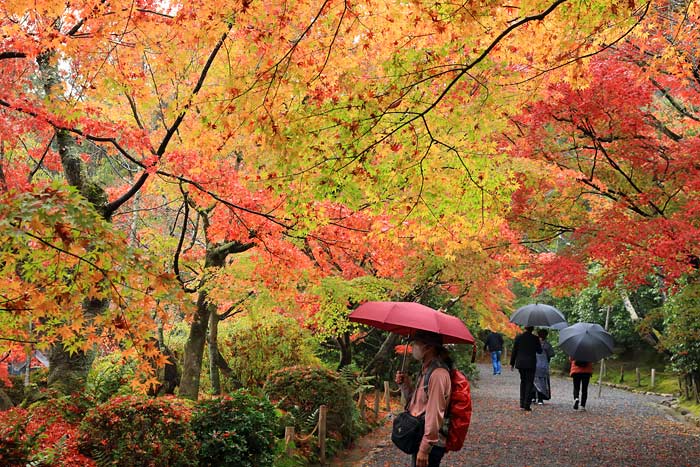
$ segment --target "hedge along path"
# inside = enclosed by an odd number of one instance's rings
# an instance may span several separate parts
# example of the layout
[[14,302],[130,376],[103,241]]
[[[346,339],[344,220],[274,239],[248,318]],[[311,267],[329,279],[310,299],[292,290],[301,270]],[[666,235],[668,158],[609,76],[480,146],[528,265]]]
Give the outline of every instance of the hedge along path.
[[[473,417],[465,445],[461,451],[446,453],[441,467],[485,466],[590,467],[596,466],[625,467],[697,467],[700,463],[700,428],[678,420],[660,404],[665,397],[633,393],[605,386],[599,399],[597,386],[590,385],[586,412],[573,411],[572,379],[563,377],[552,377],[552,399],[542,406],[534,405],[532,413],[519,410],[519,373],[506,367],[501,375],[493,376],[490,364],[479,364],[481,378],[472,383]],[[389,467],[410,466],[410,457],[394,447],[389,439],[390,423],[378,433],[385,436],[379,441],[374,434],[375,445],[363,459],[352,463],[334,464],[346,467]]]

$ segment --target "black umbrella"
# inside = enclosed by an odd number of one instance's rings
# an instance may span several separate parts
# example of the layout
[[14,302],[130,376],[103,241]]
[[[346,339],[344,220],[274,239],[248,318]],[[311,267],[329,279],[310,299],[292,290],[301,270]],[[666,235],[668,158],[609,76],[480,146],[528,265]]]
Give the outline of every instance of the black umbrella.
[[535,303],[524,306],[520,308],[511,316],[510,321],[523,326],[552,327],[560,323],[566,323],[566,319],[560,311],[554,307],[546,304]]
[[563,329],[569,326],[567,322],[563,321],[565,322],[562,322],[556,323],[550,326],[549,327],[558,331]]
[[561,330],[559,334],[559,347],[568,355],[576,360],[594,362],[613,354],[614,342],[613,338],[600,324],[590,323],[577,323]]

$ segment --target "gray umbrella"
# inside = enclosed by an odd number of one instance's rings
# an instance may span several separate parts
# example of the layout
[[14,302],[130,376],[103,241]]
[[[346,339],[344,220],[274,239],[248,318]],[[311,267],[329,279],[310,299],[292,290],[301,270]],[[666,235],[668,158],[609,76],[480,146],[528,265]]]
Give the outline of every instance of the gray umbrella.
[[614,345],[613,337],[599,324],[591,323],[577,323],[561,330],[559,334],[559,347],[568,355],[576,360],[591,362],[595,362],[612,354]]
[[552,306],[544,304],[537,303],[524,306],[520,308],[511,316],[510,321],[523,326],[552,327],[560,323],[566,323],[565,317],[559,310]]

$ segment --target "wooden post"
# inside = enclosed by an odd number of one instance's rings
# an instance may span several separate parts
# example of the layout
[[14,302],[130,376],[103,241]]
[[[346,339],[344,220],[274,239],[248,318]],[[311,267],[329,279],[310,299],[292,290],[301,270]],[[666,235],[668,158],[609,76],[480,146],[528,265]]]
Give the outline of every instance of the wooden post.
[[390,388],[389,383],[388,381],[384,381],[384,392],[385,406],[387,411],[389,412],[391,411],[390,400]]
[[319,409],[319,449],[320,451],[319,458],[322,465],[326,464],[326,431],[327,409],[327,405],[321,405]]
[[291,454],[291,452],[293,444],[295,430],[294,426],[286,426],[285,429],[285,433],[284,437],[285,441],[285,449],[287,454]]
[[374,410],[375,421],[377,419],[378,419],[379,414],[380,400],[381,396],[381,392],[379,389],[375,389]]
[[652,368],[651,371],[651,381],[650,385],[652,389],[655,387],[655,379],[656,373],[654,368]]
[[606,363],[604,358],[600,363],[600,367],[598,389],[598,397],[601,397],[602,387],[602,383],[605,376],[605,369]]
[[641,377],[640,370],[639,368],[635,368],[636,377],[636,381],[637,387],[640,387],[641,385]]
[[[600,369],[598,388],[598,397],[601,398],[602,389],[602,385],[603,379],[606,374],[606,370],[605,359],[601,360]],[[606,332],[608,329],[609,321],[611,306],[607,306],[606,313],[605,326],[604,328]]]
[[620,368],[620,372],[619,383],[624,383],[624,366],[623,364]]

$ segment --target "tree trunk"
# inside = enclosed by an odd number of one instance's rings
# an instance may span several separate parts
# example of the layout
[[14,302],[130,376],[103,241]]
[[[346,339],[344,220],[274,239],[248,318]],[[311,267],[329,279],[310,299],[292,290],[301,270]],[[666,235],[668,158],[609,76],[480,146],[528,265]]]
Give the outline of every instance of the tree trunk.
[[399,338],[399,334],[389,333],[372,360],[366,367],[364,371],[365,374],[375,375],[380,374],[389,369],[391,357],[391,353]]
[[[49,363],[48,386],[65,394],[84,390],[87,375],[95,356],[93,351],[84,352],[80,351],[69,353],[62,344],[58,342],[49,351]],[[93,204],[97,211],[104,215],[104,209],[107,199],[105,192],[95,184],[88,181],[84,169],[84,164],[80,156],[81,151],[77,142],[68,132],[59,129],[56,133],[56,141],[66,181],[71,185],[77,188],[86,199]],[[41,54],[36,58],[40,68],[39,76],[46,97],[54,96],[56,87],[60,80],[58,71],[51,63],[53,52],[49,51]],[[105,310],[108,302],[103,301],[86,299],[83,305],[83,311],[87,319],[91,319]]]
[[349,333],[345,332],[343,336],[336,338],[336,341],[339,347],[340,351],[340,361],[338,366],[338,370],[352,363],[352,351]]
[[14,407],[14,403],[1,386],[0,388],[0,411],[8,410]]
[[209,366],[212,394],[217,395],[221,395],[221,385],[218,361],[219,354],[218,345],[218,328],[219,318],[216,310],[212,310],[209,315],[209,337],[208,341],[209,359]]
[[211,313],[217,314],[216,306],[209,302],[208,291],[203,287],[210,269],[222,267],[228,254],[245,250],[252,247],[235,242],[219,246],[213,246],[208,243],[204,267],[205,271],[199,290],[196,311],[190,328],[190,332],[185,347],[183,359],[183,371],[180,386],[179,396],[196,400],[198,396],[202,366],[204,347],[206,342],[208,326]]
[[85,352],[79,351],[71,354],[59,343],[51,348],[48,355],[50,363],[48,377],[48,387],[58,390],[62,394],[69,395],[73,393],[80,392],[84,390],[90,368],[95,356],[94,352]]
[[179,395],[185,398],[196,400],[198,396],[204,348],[206,339],[209,315],[213,307],[207,303],[207,292],[201,290],[198,296],[196,312],[190,327],[188,339],[185,346],[183,360],[183,370],[180,385]]
[[[51,347],[48,356],[49,361],[48,384],[50,388],[58,390],[60,393],[68,395],[75,392],[80,392],[84,390],[88,374],[95,356],[95,351],[87,351],[89,352],[78,351],[71,353],[60,342]],[[83,306],[83,312],[87,320],[91,320],[97,315],[102,313],[108,305],[108,302],[103,300],[87,300]]]

